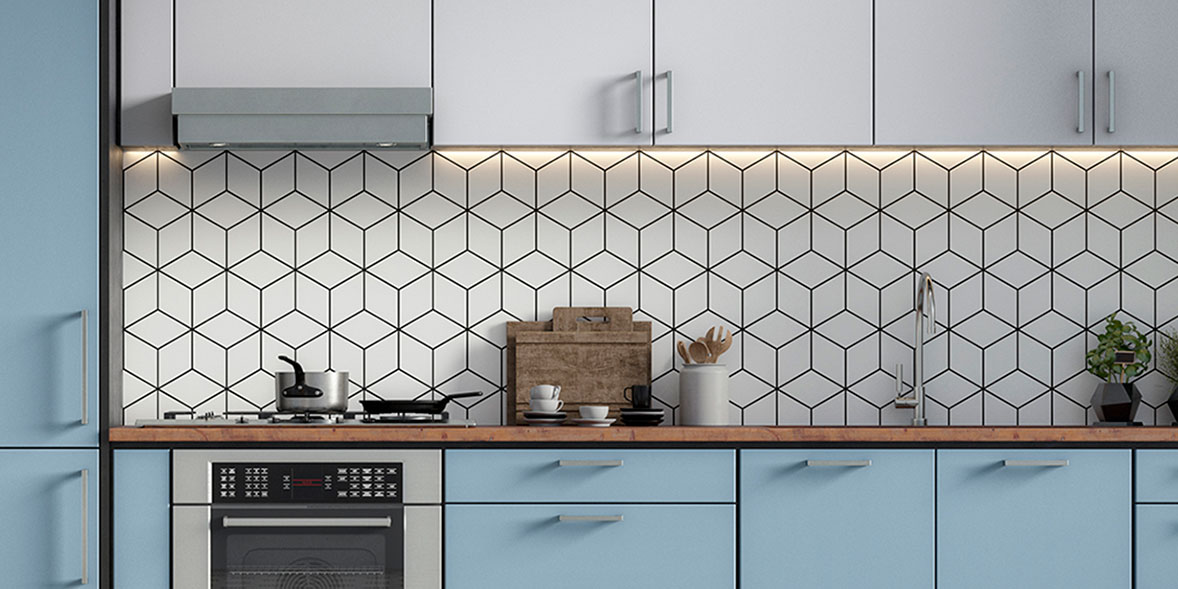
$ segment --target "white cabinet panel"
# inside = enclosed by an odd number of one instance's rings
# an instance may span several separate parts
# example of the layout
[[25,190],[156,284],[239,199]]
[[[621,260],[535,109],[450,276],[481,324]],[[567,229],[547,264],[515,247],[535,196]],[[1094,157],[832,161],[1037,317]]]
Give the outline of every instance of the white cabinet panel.
[[[888,145],[1090,145],[1092,141],[1092,1],[1086,0],[876,0],[876,143]],[[1082,88],[1077,71],[1084,76]]]
[[430,85],[430,0],[255,0],[176,0],[175,62],[177,87],[386,87]]
[[[434,9],[435,37],[435,143],[439,145],[651,145],[652,0],[601,0],[593,2],[556,2],[549,0],[436,0]],[[636,80],[635,72],[641,72],[641,81]]]
[[859,145],[872,144],[872,0],[841,0],[835,3],[809,0],[727,0],[719,3],[690,0],[656,0],[656,116],[655,143],[662,145]]
[[1174,65],[1174,56],[1178,51],[1178,3],[1171,0],[1097,0],[1096,5],[1096,119],[1097,143],[1104,145],[1178,145],[1178,111],[1173,98],[1178,95],[1178,69]]

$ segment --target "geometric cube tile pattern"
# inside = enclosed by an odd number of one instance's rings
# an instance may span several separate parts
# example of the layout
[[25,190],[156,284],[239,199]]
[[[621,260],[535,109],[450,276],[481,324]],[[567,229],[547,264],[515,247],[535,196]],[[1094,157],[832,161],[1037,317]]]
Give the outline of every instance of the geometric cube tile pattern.
[[[310,369],[348,370],[353,398],[411,398],[478,389],[487,395],[451,408],[485,425],[503,422],[504,321],[546,319],[555,305],[623,305],[654,324],[654,396],[671,411],[677,408],[676,338],[695,337],[714,324],[732,326],[737,338],[728,355],[734,424],[901,424],[912,414],[892,407],[898,363],[907,389],[912,377],[914,287],[918,271],[930,271],[937,283],[938,329],[926,352],[930,424],[1083,424],[1095,419],[1088,403],[1096,380],[1085,372],[1083,357],[1104,317],[1116,310],[1149,333],[1178,324],[1178,164],[1168,153],[1107,151],[526,151],[474,152],[129,152],[124,163],[124,414],[128,421],[179,409],[214,412],[271,406],[278,354],[294,355]],[[1139,419],[1169,424],[1165,376],[1152,369],[1140,382],[1145,398]]]

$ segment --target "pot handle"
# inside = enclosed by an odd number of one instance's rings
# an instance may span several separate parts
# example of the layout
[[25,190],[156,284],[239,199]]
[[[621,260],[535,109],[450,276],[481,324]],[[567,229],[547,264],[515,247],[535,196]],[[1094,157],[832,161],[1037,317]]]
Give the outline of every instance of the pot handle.
[[320,389],[306,386],[305,372],[299,363],[292,359],[281,354],[278,359],[292,365],[295,375],[295,383],[293,386],[283,389],[281,393],[283,397],[292,398],[309,398],[322,397],[323,393]]

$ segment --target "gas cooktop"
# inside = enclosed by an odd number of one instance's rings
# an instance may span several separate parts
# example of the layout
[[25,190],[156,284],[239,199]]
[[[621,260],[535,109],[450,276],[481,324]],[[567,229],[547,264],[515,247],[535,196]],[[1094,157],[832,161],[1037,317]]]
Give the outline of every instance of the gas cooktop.
[[472,427],[476,425],[474,421],[467,419],[451,419],[447,411],[437,414],[373,414],[348,412],[340,414],[257,412],[233,412],[196,414],[192,411],[165,412],[163,419],[140,419],[135,422],[135,427],[186,427],[272,426],[388,426],[431,427]]

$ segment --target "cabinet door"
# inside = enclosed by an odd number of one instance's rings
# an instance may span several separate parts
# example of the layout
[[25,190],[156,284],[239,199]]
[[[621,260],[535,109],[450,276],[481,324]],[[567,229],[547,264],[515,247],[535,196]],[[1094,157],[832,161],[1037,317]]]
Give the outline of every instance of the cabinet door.
[[1096,142],[1103,145],[1173,145],[1178,143],[1178,110],[1173,101],[1178,92],[1178,72],[1173,65],[1173,56],[1178,50],[1178,38],[1173,34],[1178,28],[1178,4],[1170,0],[1097,0],[1096,5]]
[[937,475],[937,552],[938,586],[958,589],[1006,587],[1044,587],[1110,589],[1131,586],[1131,462],[1129,450],[951,450],[938,452]]
[[1136,530],[1136,589],[1172,589],[1175,585],[1174,555],[1178,553],[1178,505],[1137,505],[1136,510],[1137,517]]
[[932,450],[838,450],[804,451],[752,450],[741,452],[741,570],[742,588],[824,587],[828,589],[870,587],[932,588],[934,584],[934,454]]
[[113,454],[113,524],[114,586],[118,589],[127,589],[170,586],[170,452],[166,450],[116,450]]
[[493,587],[554,587],[573,589],[673,587],[677,589],[717,589],[735,586],[735,507],[731,505],[448,505],[445,509],[446,586],[451,589],[479,589]]
[[877,0],[876,5],[875,107],[876,143],[886,145],[1090,145],[1092,141],[1091,107],[1092,77],[1092,1],[1086,0]]
[[3,377],[4,410],[0,414],[0,446],[96,446],[98,442],[98,140],[98,3],[67,0],[7,3],[0,27],[0,125],[5,140],[0,145],[0,278],[0,373]]
[[365,87],[430,86],[430,0],[248,0],[175,0],[175,85],[179,87]]
[[601,0],[594,2],[554,2],[550,0],[436,0],[434,9],[435,37],[435,145],[651,145],[652,0]]
[[872,0],[845,0],[837,2],[816,2],[812,0],[728,0],[722,3],[681,0],[656,0],[655,23],[656,112],[655,143],[661,145],[870,145],[872,141]]
[[6,529],[0,536],[0,566],[7,586],[50,588],[75,587],[82,583],[98,585],[98,450],[62,450],[45,449],[41,450],[0,450],[0,468],[5,474],[0,480],[0,520]]

